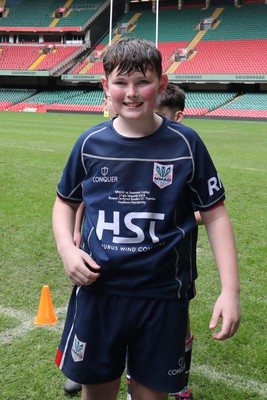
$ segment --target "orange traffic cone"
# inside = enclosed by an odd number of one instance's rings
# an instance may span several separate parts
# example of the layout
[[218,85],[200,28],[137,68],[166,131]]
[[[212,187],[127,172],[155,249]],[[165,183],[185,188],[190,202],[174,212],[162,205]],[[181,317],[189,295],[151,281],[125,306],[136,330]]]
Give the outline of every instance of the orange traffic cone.
[[37,316],[34,323],[36,325],[55,325],[58,319],[55,314],[49,287],[45,284],[42,289],[42,290],[38,311]]

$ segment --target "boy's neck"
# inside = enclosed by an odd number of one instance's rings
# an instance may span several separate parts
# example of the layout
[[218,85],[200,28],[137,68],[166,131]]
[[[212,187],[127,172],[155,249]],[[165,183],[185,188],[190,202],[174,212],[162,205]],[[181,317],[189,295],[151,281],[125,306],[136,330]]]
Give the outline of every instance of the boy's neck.
[[160,126],[162,122],[162,117],[156,114],[152,114],[151,117],[135,119],[126,119],[120,116],[115,119],[113,123],[114,128],[120,135],[131,138],[140,138],[148,136],[154,133]]

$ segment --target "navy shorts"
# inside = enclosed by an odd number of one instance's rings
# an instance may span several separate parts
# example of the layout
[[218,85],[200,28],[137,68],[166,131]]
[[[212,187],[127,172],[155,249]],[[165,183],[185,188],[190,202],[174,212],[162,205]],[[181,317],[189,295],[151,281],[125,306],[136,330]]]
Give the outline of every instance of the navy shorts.
[[196,295],[196,288],[195,281],[194,281],[188,286],[187,291],[187,296],[188,300],[192,300]]
[[107,383],[120,377],[125,369],[126,353],[129,372],[137,382],[155,390],[169,393],[181,391],[184,387],[185,355],[185,338],[188,308],[188,298],[173,300],[168,300],[132,297],[125,297],[116,295],[91,293],[84,287],[74,287],[70,301],[65,325],[60,345],[56,357],[56,363],[66,376],[76,382],[83,384],[96,384]]

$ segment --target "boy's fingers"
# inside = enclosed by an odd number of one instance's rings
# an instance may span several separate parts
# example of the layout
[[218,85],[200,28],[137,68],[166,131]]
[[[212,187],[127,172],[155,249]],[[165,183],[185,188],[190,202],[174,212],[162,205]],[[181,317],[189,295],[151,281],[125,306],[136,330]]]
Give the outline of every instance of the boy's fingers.
[[100,276],[100,271],[101,267],[86,253],[82,250],[78,250],[80,253],[79,260],[76,259],[74,263],[66,269],[67,274],[74,284],[79,285],[89,285],[95,282]]
[[217,313],[215,309],[212,316],[212,317],[209,324],[209,329],[215,329],[217,326],[219,322],[220,314],[218,311]]
[[92,272],[99,272],[99,271],[101,268],[89,255],[82,250],[82,256],[84,263],[85,266]]
[[[227,338],[228,337],[229,327],[227,323],[223,320],[222,327],[220,331],[213,334],[212,337],[217,340],[223,340]],[[218,326],[221,313],[215,310],[214,311],[212,317],[209,324],[209,329],[213,330]]]
[[87,286],[93,283],[100,277],[100,273],[92,272],[84,265],[82,266],[84,267],[76,269],[75,273],[70,276],[70,278],[76,285],[80,285]]
[[224,340],[230,337],[231,326],[232,325],[226,322],[223,322],[222,327],[220,331],[213,334],[213,338],[217,340]]
[[[217,340],[224,340],[230,338],[235,335],[237,331],[239,326],[239,322],[237,321],[238,322],[232,321],[230,318],[229,320],[224,318],[222,322],[222,326],[220,331],[213,334],[213,338]],[[216,318],[212,318],[209,327],[211,329],[215,329],[218,324],[219,320],[219,318],[216,323]]]

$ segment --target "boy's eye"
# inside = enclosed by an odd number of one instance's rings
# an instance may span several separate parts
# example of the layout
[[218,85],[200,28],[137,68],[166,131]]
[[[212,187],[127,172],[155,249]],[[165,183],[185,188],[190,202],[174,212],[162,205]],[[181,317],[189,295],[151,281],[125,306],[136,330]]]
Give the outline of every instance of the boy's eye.
[[138,84],[141,85],[145,85],[149,83],[149,81],[145,79],[143,79],[139,81]]
[[115,82],[115,85],[121,86],[125,86],[126,84],[126,83],[122,81],[119,81]]
[[[150,83],[149,80],[145,79],[141,79],[137,81],[136,81],[135,85],[137,86],[141,86],[148,85]],[[118,86],[127,86],[128,82],[124,81],[116,81],[112,83],[115,85]]]

